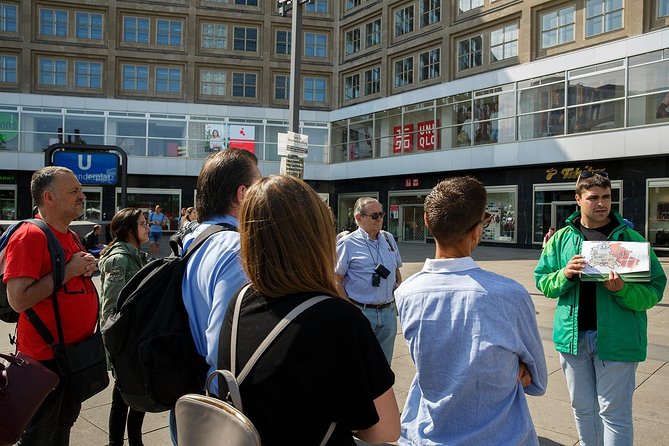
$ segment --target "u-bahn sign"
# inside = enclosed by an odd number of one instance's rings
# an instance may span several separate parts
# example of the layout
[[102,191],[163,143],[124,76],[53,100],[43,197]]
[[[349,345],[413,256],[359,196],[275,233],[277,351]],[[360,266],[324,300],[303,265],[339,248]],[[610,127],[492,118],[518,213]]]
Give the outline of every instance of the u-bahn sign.
[[119,157],[116,153],[102,152],[56,151],[53,155],[53,164],[71,169],[81,184],[90,185],[117,185],[119,177]]

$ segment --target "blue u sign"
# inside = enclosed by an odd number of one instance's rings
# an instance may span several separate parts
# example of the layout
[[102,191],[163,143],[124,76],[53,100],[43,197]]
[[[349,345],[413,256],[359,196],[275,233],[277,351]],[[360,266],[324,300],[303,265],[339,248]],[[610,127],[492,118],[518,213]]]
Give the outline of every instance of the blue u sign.
[[119,157],[114,153],[102,152],[86,152],[56,151],[53,155],[53,164],[71,169],[81,184],[106,185],[116,185],[118,180]]

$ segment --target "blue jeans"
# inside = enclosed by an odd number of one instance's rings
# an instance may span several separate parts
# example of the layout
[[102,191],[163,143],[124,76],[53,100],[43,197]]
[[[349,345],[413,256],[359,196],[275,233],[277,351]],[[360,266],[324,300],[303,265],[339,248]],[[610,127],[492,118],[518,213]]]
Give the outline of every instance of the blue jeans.
[[393,354],[394,344],[397,333],[397,328],[396,307],[394,303],[384,309],[360,308],[363,313],[369,321],[376,337],[390,366]]
[[[79,416],[81,408],[81,403],[72,398],[67,385],[61,382],[46,398],[26,427],[22,434],[17,446],[68,446],[71,428]],[[57,373],[55,360],[41,362],[53,371]]]
[[579,332],[577,355],[560,353],[561,363],[565,375],[581,446],[620,446],[633,444],[632,400],[635,387],[635,372],[639,363],[634,362],[602,361],[597,356],[597,331]]

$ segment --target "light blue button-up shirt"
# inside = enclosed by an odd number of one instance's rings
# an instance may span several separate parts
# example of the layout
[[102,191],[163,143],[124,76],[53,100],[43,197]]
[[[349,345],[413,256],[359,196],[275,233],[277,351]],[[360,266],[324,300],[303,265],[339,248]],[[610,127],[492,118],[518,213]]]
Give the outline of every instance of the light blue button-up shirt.
[[[422,271],[405,280],[395,293],[402,329],[417,371],[409,390],[401,421],[400,445],[539,445],[525,395],[543,395],[547,384],[547,370],[533,303],[525,288],[514,280],[480,269],[471,257],[455,259],[427,259]],[[532,383],[524,389],[518,380],[519,360],[526,364],[532,376]]]
[[[378,235],[376,240],[370,239],[368,233],[361,228],[357,230],[341,238],[337,243],[337,261],[335,269],[336,274],[344,276],[343,285],[348,296],[359,303],[370,304],[383,304],[393,300],[393,292],[396,281],[396,270],[403,264],[393,235],[382,230]],[[391,272],[386,279],[381,279],[379,287],[372,287],[372,278],[376,267],[380,262]]]
[[[189,324],[198,353],[206,357],[210,372],[216,369],[217,361],[219,334],[228,304],[237,291],[248,281],[242,267],[240,256],[240,237],[238,231],[224,230],[209,237],[204,243],[189,259],[182,285],[182,294],[185,306],[189,316]],[[203,222],[192,233],[187,235],[184,241],[184,247],[188,247],[193,240],[208,227],[213,224],[226,223],[237,227],[239,223],[237,219],[229,215],[225,215]],[[217,380],[213,380],[213,390],[216,390]]]

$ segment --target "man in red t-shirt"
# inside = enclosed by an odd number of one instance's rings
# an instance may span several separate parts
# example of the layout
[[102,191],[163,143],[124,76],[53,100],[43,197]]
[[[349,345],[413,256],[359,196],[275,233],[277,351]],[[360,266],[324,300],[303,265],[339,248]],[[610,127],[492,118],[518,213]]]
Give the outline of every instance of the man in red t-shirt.
[[[62,286],[57,293],[57,297],[65,345],[78,344],[92,335],[96,327],[98,306],[96,289],[90,277],[97,269],[97,260],[90,254],[86,253],[76,235],[68,231],[69,223],[83,214],[85,197],[80,183],[71,171],[63,167],[49,166],[34,172],[31,181],[31,195],[39,210],[39,215],[50,227],[62,246],[65,254],[65,275]],[[52,370],[57,371],[53,352],[36,330],[25,314],[26,309],[33,308],[55,339],[58,340],[52,297],[54,287],[46,235],[36,225],[22,224],[12,236],[5,251],[6,268],[4,276],[10,305],[20,314],[17,332],[17,347],[19,351],[41,362]],[[24,431],[17,445],[64,445],[69,443],[70,431],[80,412],[81,403],[73,399],[63,381],[46,399]]]

